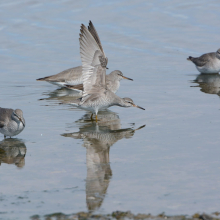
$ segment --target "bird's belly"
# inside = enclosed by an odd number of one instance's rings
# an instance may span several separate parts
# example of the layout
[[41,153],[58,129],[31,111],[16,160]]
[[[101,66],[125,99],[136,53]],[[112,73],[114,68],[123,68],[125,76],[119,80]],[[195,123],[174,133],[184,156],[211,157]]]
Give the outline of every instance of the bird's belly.
[[69,79],[71,80],[65,80],[65,84],[68,85],[78,85],[83,83],[83,78],[81,77],[78,78],[73,80]]
[[76,105],[77,108],[84,110],[89,111],[93,113],[95,113],[95,108],[92,106]]
[[18,125],[17,123],[13,121],[12,123],[8,124],[8,126],[4,126],[3,128],[0,128],[0,132],[5,135],[8,136],[14,136],[19,134],[24,128],[23,124],[20,122]]
[[23,131],[24,127],[22,122],[20,122],[17,127],[17,128],[14,133],[14,135],[16,135]]
[[216,59],[215,62],[209,63],[201,67],[196,66],[199,72],[200,71],[202,73],[211,73],[209,74],[218,73],[220,70],[220,60],[218,59]]
[[218,61],[213,64],[213,68],[216,72],[216,73],[220,71],[220,60],[218,59],[217,58]]
[[47,81],[50,83],[57,86],[61,87],[65,87],[65,85],[78,85],[83,83],[82,79],[80,78],[76,80],[65,80],[65,82],[58,82],[60,81],[55,82]]
[[88,106],[78,106],[78,108],[82,108],[81,109],[89,111],[95,114],[97,114],[99,110],[103,110],[109,107],[99,105],[95,106],[94,105],[90,105]]
[[47,81],[50,83],[57,86],[61,87],[65,87],[65,82],[53,82]]

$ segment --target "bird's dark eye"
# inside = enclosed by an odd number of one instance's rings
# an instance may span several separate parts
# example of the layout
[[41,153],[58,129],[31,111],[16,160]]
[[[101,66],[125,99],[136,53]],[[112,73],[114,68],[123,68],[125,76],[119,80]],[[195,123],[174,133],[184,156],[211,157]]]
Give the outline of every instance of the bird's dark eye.
[[19,118],[17,114],[13,112],[13,115],[17,117],[18,118]]

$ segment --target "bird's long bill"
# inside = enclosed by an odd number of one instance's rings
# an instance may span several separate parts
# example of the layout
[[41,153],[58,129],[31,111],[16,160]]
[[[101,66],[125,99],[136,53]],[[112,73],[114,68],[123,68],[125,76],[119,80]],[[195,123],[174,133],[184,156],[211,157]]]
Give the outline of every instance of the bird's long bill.
[[21,118],[19,118],[19,119],[25,128],[25,123],[23,122]]
[[123,78],[129,80],[133,81],[133,79],[123,76],[122,75]]
[[139,108],[143,110],[145,110],[145,109],[137,105],[132,105],[135,107]]
[[143,126],[138,127],[140,128],[135,129],[135,131],[139,130],[145,127],[147,125],[143,125]]

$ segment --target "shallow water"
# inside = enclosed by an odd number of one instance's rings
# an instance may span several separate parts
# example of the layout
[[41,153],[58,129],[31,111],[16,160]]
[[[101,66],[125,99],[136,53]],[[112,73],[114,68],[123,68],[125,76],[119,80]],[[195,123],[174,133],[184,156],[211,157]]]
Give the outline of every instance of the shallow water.
[[[22,108],[27,125],[23,132],[17,136],[15,140],[1,140],[0,145],[1,176],[0,187],[0,219],[27,219],[36,214],[42,216],[56,212],[68,214],[84,211],[105,214],[116,210],[125,211],[130,210],[134,213],[150,213],[154,215],[164,212],[169,215],[192,214],[196,212],[212,213],[219,210],[220,195],[219,124],[220,120],[219,75],[200,76],[194,65],[186,60],[189,55],[196,56],[206,52],[216,51],[219,47],[219,33],[220,6],[218,1],[134,1],[117,1],[105,2],[73,1],[67,0],[42,2],[26,0],[14,1],[10,0],[6,2],[0,2],[0,32],[1,86],[0,106],[10,108]],[[36,82],[37,78],[54,74],[71,67],[80,65],[78,36],[81,23],[88,24],[88,20],[92,20],[98,32],[108,59],[109,72],[118,68],[128,77],[133,78],[134,82],[123,80],[117,94],[122,97],[131,97],[135,103],[145,108],[145,112],[139,109],[113,107],[108,111],[100,113],[100,120],[97,124],[88,121],[89,115],[84,111],[58,104],[66,97],[67,90],[59,89],[53,85],[43,82]]]

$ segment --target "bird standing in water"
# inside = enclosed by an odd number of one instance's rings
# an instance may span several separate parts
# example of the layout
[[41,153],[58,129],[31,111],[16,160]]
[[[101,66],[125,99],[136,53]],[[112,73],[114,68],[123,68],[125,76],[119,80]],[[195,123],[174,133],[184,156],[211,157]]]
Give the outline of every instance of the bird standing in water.
[[4,133],[4,138],[6,138],[6,136],[10,136],[11,137],[17,135],[21,132],[22,132],[25,126],[25,121],[23,117],[23,113],[22,110],[18,109],[15,110],[6,108],[0,108],[0,131],[3,135]]
[[207,53],[195,58],[190,56],[186,59],[190,61],[191,61],[195,64],[198,71],[202,73],[211,74],[219,73],[220,71],[220,49],[219,49],[215,52]]
[[83,93],[82,98],[77,99],[72,101],[65,102],[65,103],[73,105],[81,109],[87,110],[92,112],[91,119],[94,113],[96,116],[96,122],[98,119],[97,114],[100,109],[105,109],[112,106],[129,107],[136,107],[145,110],[145,109],[139,106],[135,105],[132,99],[128,98],[120,98],[107,88],[106,81],[106,71],[108,60],[106,56],[102,47],[100,39],[94,26],[90,20],[89,24],[88,29],[83,24],[81,25],[79,43],[80,41],[80,52],[82,64],[83,82]]

